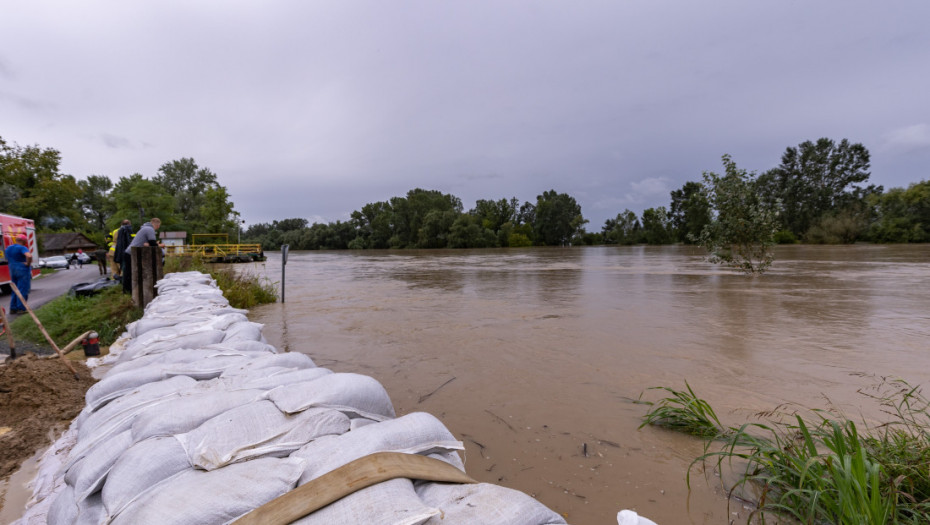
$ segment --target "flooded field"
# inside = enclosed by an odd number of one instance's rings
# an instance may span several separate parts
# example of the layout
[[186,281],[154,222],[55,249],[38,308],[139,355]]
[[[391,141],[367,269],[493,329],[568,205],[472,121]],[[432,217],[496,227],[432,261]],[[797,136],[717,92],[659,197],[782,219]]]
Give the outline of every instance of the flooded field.
[[[466,468],[473,477],[528,492],[576,525],[610,524],[619,509],[630,508],[662,524],[718,524],[747,515],[744,508],[726,502],[716,477],[694,470],[690,495],[684,481],[688,465],[703,450],[701,441],[654,428],[637,430],[646,407],[629,402],[650,386],[683,387],[686,381],[716,408],[725,424],[739,424],[784,402],[815,408],[836,405],[855,417],[878,415],[857,389],[874,386],[882,376],[900,377],[914,384],[927,383],[930,366],[930,246],[779,247],[771,272],[751,278],[705,263],[698,249],[687,247],[614,247],[473,251],[291,252],[286,269],[286,302],[255,308],[249,318],[265,325],[265,336],[278,348],[309,353],[320,366],[374,376],[387,388],[399,415],[420,410],[435,414],[467,445]],[[272,254],[267,262],[239,268],[281,279],[280,257]]]

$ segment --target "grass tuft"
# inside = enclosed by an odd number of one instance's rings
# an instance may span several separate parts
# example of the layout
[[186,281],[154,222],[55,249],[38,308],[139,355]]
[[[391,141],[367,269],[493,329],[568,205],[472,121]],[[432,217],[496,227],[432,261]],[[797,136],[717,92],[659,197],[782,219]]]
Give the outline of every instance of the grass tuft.
[[[751,499],[757,508],[746,521],[786,515],[803,523],[855,525],[913,524],[930,523],[930,403],[918,389],[900,380],[881,383],[878,395],[871,395],[892,419],[888,422],[862,433],[855,423],[834,410],[815,410],[805,415],[795,414],[786,420],[752,422],[711,433],[709,423],[720,423],[707,403],[697,397],[688,384],[685,392],[657,386],[673,395],[658,402],[645,416],[643,425],[655,424],[722,441],[718,450],[707,450],[691,464],[714,463],[720,473],[725,468],[737,469],[737,482],[725,487],[728,494]],[[694,428],[707,430],[703,434],[694,432]],[[690,485],[690,468],[687,478]]]

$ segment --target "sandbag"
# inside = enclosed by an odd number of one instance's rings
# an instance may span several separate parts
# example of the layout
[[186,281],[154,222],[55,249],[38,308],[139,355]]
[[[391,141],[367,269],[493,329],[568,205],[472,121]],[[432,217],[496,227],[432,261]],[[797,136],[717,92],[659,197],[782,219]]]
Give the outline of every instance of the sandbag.
[[[424,523],[432,517],[440,515],[440,511],[423,503],[415,491],[411,480],[403,478],[396,478],[372,486],[353,493],[303,518],[294,521],[291,525],[322,525],[345,524],[388,525],[416,525]],[[481,523],[478,521],[466,521],[446,521],[450,524]]]
[[[455,457],[454,451],[464,450],[463,444],[455,438],[438,419],[428,413],[412,413],[399,418],[365,426],[338,436],[325,436],[317,439],[302,447],[291,456],[307,459],[306,468],[300,479],[300,485],[305,483],[352,461],[376,452],[396,452],[427,455],[437,452],[442,453],[452,452]],[[461,460],[451,463],[463,471]]]
[[74,491],[71,486],[65,485],[61,492],[56,496],[49,509],[47,516],[47,523],[50,525],[68,525],[72,524],[76,521],[79,511],[78,506],[75,500]]
[[225,330],[226,334],[223,340],[225,342],[245,340],[250,341],[263,341],[262,330],[262,324],[245,321],[230,324]]
[[324,435],[341,434],[349,430],[349,418],[337,410],[319,408],[306,410],[295,415],[284,415],[271,401],[256,401],[227,411],[209,420],[190,432],[175,436],[187,452],[191,465],[206,470],[214,470],[229,464],[267,455],[279,457],[286,456],[312,440]]
[[109,471],[119,458],[133,443],[131,430],[126,430],[115,435],[105,443],[88,452],[85,456],[69,468],[65,475],[65,482],[74,487],[75,499],[79,501],[101,489]]
[[172,436],[147,439],[137,443],[125,451],[113,465],[101,492],[104,505],[109,516],[116,516],[128,505],[150,490],[154,490],[162,482],[184,471],[192,469],[186,452],[180,442]]
[[98,525],[106,523],[106,510],[102,502],[101,494],[96,493],[79,502],[78,507],[78,515],[74,525]]
[[294,352],[286,352],[288,353],[271,354],[267,354],[250,361],[228,367],[220,377],[227,377],[244,374],[254,370],[262,369],[270,367],[281,367],[297,369],[313,368],[317,367],[310,357],[305,354]]
[[108,421],[129,411],[134,411],[142,407],[175,394],[179,391],[192,387],[197,381],[183,375],[163,380],[147,383],[136,388],[132,391],[112,401],[98,410],[91,413],[85,418],[79,421],[79,443],[94,434],[97,429]]
[[302,462],[294,458],[261,458],[250,461],[230,465],[222,469],[208,472],[194,469],[185,471],[158,485],[155,490],[148,491],[129,505],[112,520],[112,525],[158,525],[221,524],[231,521],[292,489],[302,470]]
[[368,376],[349,373],[335,373],[311,381],[286,385],[271,390],[267,396],[285,413],[295,413],[313,407],[333,408],[344,412],[351,417],[363,417],[376,420],[382,420],[395,417],[394,410],[387,393],[378,381]]
[[119,357],[120,362],[125,361],[152,354],[156,354],[177,349],[198,349],[221,341],[226,333],[220,330],[209,329],[188,334],[180,335],[175,338],[156,341],[149,344],[130,343]]
[[139,386],[165,379],[166,377],[161,367],[151,366],[140,370],[129,370],[115,374],[108,374],[101,380],[88,389],[85,395],[87,405],[92,412],[97,410],[113,399],[123,396]]
[[226,411],[252,402],[262,398],[265,394],[264,390],[248,389],[229,391],[219,387],[215,392],[200,392],[195,395],[183,395],[160,404],[137,415],[131,426],[133,439],[137,442],[156,436],[164,436],[188,432],[196,428],[208,420]]
[[566,522],[561,516],[522,492],[487,483],[469,484],[453,484],[426,482],[418,482],[416,486],[416,492],[425,505],[438,508],[442,513],[425,522],[430,525],[437,525],[467,523],[479,523],[485,525],[534,525],[565,524]]
[[[261,369],[261,372],[268,372],[261,374],[245,374],[233,376],[228,378],[231,382],[230,385],[235,385],[239,388],[251,388],[269,390],[281,386],[295,383],[312,381],[333,373],[331,370],[323,368],[289,369],[276,369],[276,367]],[[272,373],[273,369],[279,371]]]

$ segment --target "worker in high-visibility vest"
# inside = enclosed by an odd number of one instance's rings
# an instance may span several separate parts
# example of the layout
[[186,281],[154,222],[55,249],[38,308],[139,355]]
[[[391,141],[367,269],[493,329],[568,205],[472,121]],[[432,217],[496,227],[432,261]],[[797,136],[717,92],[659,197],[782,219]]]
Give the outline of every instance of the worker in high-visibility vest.
[[107,235],[108,250],[106,257],[112,273],[112,280],[121,280],[121,266],[114,261],[115,249],[115,244],[116,238],[119,228],[117,228]]

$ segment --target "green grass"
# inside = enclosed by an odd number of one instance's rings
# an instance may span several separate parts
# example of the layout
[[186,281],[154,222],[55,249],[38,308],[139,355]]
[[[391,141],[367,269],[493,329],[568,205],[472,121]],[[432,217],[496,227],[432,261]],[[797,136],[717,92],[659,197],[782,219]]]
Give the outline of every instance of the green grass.
[[[721,474],[726,468],[736,471],[738,481],[724,487],[729,494],[752,500],[756,508],[746,521],[758,520],[765,524],[766,517],[789,517],[805,524],[835,524],[848,525],[913,524],[930,523],[930,405],[919,389],[901,381],[888,381],[879,385],[880,394],[868,396],[881,405],[889,418],[888,422],[862,432],[854,422],[832,410],[816,410],[797,413],[784,420],[775,418],[775,412],[765,414],[771,421],[746,423],[739,427],[723,428],[707,403],[696,396],[689,385],[685,392],[659,386],[673,395],[654,404],[644,418],[644,424],[656,424],[709,438],[703,455],[695,459],[691,466],[711,462]],[[719,432],[710,434],[710,422],[718,424]],[[706,429],[704,433],[693,432],[693,428]],[[690,485],[690,468],[686,479]]]
[[653,387],[648,390],[662,390],[672,395],[655,402],[642,400],[642,394],[637,403],[651,406],[639,428],[649,425],[659,426],[701,437],[713,438],[722,433],[724,429],[717,416],[710,405],[704,400],[697,398],[690,386],[686,383],[686,391],[679,391],[666,387]]
[[164,269],[165,273],[190,271],[199,271],[211,275],[224,294],[232,307],[248,309],[260,304],[273,303],[277,301],[278,293],[276,286],[268,280],[252,274],[235,272],[229,265],[206,264],[198,257],[170,257],[166,260]]
[[[134,306],[130,297],[121,292],[121,287],[115,286],[105,289],[101,293],[88,297],[80,297],[64,295],[45,304],[34,312],[49,334],[60,348],[88,330],[96,331],[100,338],[100,344],[106,346],[112,344],[124,330],[126,325],[142,317],[142,311]],[[13,336],[39,344],[48,344],[30,315],[22,315],[11,323]]]

